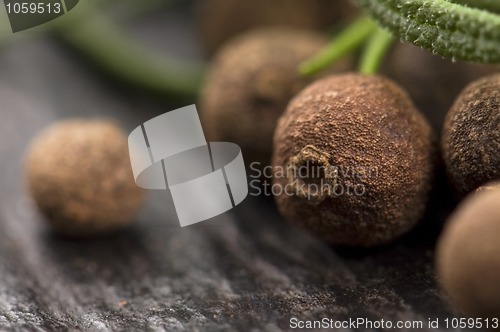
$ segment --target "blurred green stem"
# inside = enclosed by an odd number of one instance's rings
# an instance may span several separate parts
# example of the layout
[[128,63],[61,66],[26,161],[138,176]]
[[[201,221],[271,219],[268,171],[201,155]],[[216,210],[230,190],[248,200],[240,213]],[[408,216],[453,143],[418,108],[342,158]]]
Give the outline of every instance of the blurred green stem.
[[362,54],[360,62],[359,71],[363,74],[367,75],[371,75],[376,74],[383,60],[385,55],[390,47],[394,39],[392,35],[384,29],[378,28],[376,32],[371,36],[369,41],[366,46]]
[[197,95],[202,80],[203,72],[199,65],[184,63],[172,58],[149,51],[146,47],[129,38],[111,22],[95,12],[92,16],[66,24],[58,29],[59,35],[69,44],[103,68],[118,77],[134,84],[169,96],[190,98]]
[[343,57],[350,53],[357,48],[374,32],[377,27],[376,23],[364,16],[363,16],[354,22],[332,40],[332,42],[321,52],[312,58],[307,60],[300,65],[299,70],[302,75],[313,75],[325,69],[334,64]]
[[59,20],[54,21],[53,31],[59,35],[64,41],[92,61],[102,69],[120,79],[139,87],[150,90],[161,95],[178,99],[191,99],[198,94],[204,74],[204,69],[201,64],[187,62],[155,52],[139,42],[129,37],[112,20],[101,13],[94,7],[89,5],[73,15],[71,11]]

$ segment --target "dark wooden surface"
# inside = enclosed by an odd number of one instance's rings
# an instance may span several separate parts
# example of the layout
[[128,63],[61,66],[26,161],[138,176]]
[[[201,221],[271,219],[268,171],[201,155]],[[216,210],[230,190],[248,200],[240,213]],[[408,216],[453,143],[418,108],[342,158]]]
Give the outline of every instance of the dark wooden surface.
[[[195,226],[180,228],[167,193],[151,191],[146,205],[133,228],[116,235],[84,241],[73,241],[60,238],[50,232],[25,192],[22,174],[23,153],[32,137],[47,125],[62,118],[81,116],[105,116],[117,119],[127,131],[154,116],[175,107],[157,102],[140,92],[135,93],[103,77],[61,44],[45,36],[28,39],[0,51],[0,330],[87,330],[92,331],[125,330],[178,331],[289,330],[289,321],[293,316],[303,320],[327,317],[340,320],[361,317],[377,320],[422,320],[453,317],[436,286],[433,268],[433,246],[442,214],[432,210],[426,224],[392,246],[369,251],[332,248],[325,243],[285,223],[277,213],[270,200],[250,198],[231,212]],[[157,15],[130,25],[131,33],[147,46],[174,50],[179,54],[195,54],[196,48],[189,25],[176,18],[166,23]]]

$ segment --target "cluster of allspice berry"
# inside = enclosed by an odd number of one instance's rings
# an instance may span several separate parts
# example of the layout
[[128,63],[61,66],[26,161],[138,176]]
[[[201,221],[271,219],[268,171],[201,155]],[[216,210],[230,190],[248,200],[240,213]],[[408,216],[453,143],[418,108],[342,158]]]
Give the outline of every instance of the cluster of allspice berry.
[[[326,78],[311,85],[292,100],[279,122],[274,138],[273,166],[322,165],[340,170],[356,165],[378,165],[377,177],[366,176],[355,179],[347,173],[320,174],[328,182],[348,188],[354,180],[365,188],[361,195],[323,191],[311,193],[297,191],[295,195],[282,194],[276,197],[279,210],[288,219],[308,228],[335,244],[370,246],[387,243],[407,231],[422,217],[435,171],[435,140],[429,126],[402,90],[386,79],[349,74]],[[496,74],[474,81],[460,93],[446,117],[441,140],[442,155],[450,183],[459,196],[470,195],[450,218],[439,241],[437,252],[437,274],[439,282],[453,306],[471,317],[498,318],[500,314],[500,245],[497,238],[500,231],[500,185],[489,181],[500,181],[500,75]],[[274,181],[284,186],[291,181],[296,186],[319,179],[301,176],[299,172],[292,172],[298,179],[279,177]]]
[[[327,38],[316,30],[333,24],[352,9],[348,6],[337,11],[324,10],[323,0],[294,1],[286,0],[236,2],[232,0],[209,0],[201,24],[207,53],[215,53],[199,100],[200,114],[209,141],[231,141],[241,146],[246,164],[251,171],[258,169],[263,184],[271,183],[278,210],[288,220],[307,229],[335,245],[371,247],[389,244],[410,230],[424,217],[440,166],[444,165],[451,186],[463,202],[446,224],[437,247],[437,274],[439,283],[456,309],[474,317],[500,318],[500,242],[496,239],[500,226],[500,74],[491,74],[495,69],[450,62],[435,57],[416,48],[397,44],[382,69],[383,76],[368,76],[354,73],[350,59],[336,65],[332,70],[314,77],[304,77],[297,72],[299,65],[319,51],[327,42]],[[35,139],[27,155],[26,175],[28,187],[37,205],[58,232],[72,236],[82,236],[111,231],[130,224],[141,205],[144,194],[134,183],[128,155],[126,137],[114,123],[98,120],[75,120],[56,123]],[[272,169],[271,179],[265,179],[264,168]]]
[[437,250],[438,278],[456,308],[476,317],[500,317],[500,243],[494,239],[500,227],[500,187],[491,181],[500,180],[500,75],[494,73],[498,69],[438,59],[415,47],[397,44],[382,68],[382,75],[369,76],[354,73],[348,62],[331,72],[307,79],[298,74],[299,63],[322,46],[323,39],[316,33],[280,28],[260,28],[231,39],[216,54],[201,95],[200,110],[207,133],[211,139],[233,141],[242,147],[246,164],[259,163],[260,168],[271,167],[273,175],[272,186],[280,189],[272,193],[280,213],[288,220],[309,230],[335,245],[371,247],[389,244],[412,229],[423,217],[428,208],[431,190],[435,189],[440,170],[444,166],[449,179],[448,183],[461,200],[467,193],[471,196],[449,220]]
[[450,218],[439,240],[437,251],[437,268],[438,278],[450,301],[456,308],[472,317],[495,319],[500,317],[500,244],[498,237],[500,230],[500,166],[500,74],[495,74],[475,81],[466,87],[458,97],[447,115],[442,137],[442,145],[443,157],[450,181],[458,194],[462,197],[468,195]]

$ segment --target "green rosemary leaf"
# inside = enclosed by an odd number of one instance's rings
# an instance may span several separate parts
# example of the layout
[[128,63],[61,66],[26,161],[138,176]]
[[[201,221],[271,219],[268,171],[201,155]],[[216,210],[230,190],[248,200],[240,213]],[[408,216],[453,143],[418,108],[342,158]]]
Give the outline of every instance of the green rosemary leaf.
[[442,56],[456,60],[485,63],[500,63],[500,15],[483,10],[467,7],[444,0],[355,0],[382,25],[404,40],[429,50]]

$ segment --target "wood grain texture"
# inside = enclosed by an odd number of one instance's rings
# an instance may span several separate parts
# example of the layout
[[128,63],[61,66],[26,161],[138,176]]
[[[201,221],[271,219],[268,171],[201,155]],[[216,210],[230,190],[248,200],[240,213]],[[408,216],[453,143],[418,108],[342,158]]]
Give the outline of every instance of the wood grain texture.
[[[332,248],[325,243],[285,223],[277,213],[270,199],[250,198],[231,212],[207,222],[184,228],[179,227],[166,192],[151,192],[147,204],[134,227],[116,235],[84,241],[73,241],[57,237],[47,228],[24,189],[22,173],[23,154],[29,142],[39,130],[58,119],[79,116],[103,116],[117,119],[128,131],[150,118],[174,107],[153,102],[139,93],[133,93],[101,77],[71,52],[48,38],[38,38],[4,49],[0,56],[0,330],[54,331],[58,330],[117,331],[149,330],[154,331],[242,331],[257,330],[270,331],[289,330],[290,317],[304,319],[342,319],[365,317],[374,320],[425,320],[436,317],[453,317],[436,286],[433,269],[433,248],[437,227],[424,226],[392,246],[366,252]],[[429,224],[441,219],[438,214]]]

